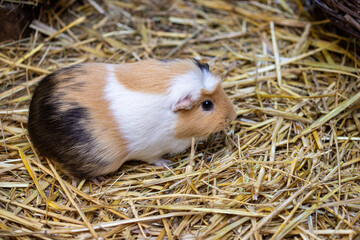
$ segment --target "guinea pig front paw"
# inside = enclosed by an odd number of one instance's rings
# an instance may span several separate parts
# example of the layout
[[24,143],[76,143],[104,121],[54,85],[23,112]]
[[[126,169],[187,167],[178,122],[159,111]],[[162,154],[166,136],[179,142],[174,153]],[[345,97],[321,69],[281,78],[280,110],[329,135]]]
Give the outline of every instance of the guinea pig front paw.
[[171,160],[163,159],[159,159],[161,160],[158,160],[152,163],[152,164],[156,166],[167,167],[173,163]]

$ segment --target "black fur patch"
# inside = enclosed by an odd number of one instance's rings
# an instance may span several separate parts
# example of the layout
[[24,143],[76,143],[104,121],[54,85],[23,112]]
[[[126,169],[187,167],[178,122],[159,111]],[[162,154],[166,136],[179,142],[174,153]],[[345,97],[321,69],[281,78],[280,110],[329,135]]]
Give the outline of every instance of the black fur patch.
[[[209,64],[207,63],[202,63],[198,60],[196,59],[192,59],[193,61],[196,65],[198,67],[203,71],[204,70],[209,72],[210,71],[209,68]],[[165,63],[171,62],[176,60],[176,58],[174,59],[159,59],[157,60]]]
[[202,63],[198,60],[197,59],[193,59],[193,60],[195,63],[200,69],[201,70],[203,71],[204,70],[209,72],[210,70],[209,71],[209,67],[208,63]]

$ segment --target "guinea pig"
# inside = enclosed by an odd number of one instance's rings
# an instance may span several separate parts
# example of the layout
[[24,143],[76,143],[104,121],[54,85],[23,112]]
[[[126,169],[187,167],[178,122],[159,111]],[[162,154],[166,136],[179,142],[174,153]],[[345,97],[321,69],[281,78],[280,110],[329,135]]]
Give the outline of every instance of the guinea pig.
[[151,164],[160,165],[167,161],[162,159],[162,155],[182,152],[190,146],[192,138],[203,139],[210,134],[224,129],[236,116],[234,106],[222,88],[219,78],[210,73],[208,64],[191,59],[156,60],[152,59],[134,63],[118,64],[88,63],[76,65],[59,69],[48,75],[42,80],[36,88],[30,104],[28,124],[28,130],[32,143],[39,152],[55,163],[68,175],[76,179],[90,178],[116,171],[127,160],[141,160]]

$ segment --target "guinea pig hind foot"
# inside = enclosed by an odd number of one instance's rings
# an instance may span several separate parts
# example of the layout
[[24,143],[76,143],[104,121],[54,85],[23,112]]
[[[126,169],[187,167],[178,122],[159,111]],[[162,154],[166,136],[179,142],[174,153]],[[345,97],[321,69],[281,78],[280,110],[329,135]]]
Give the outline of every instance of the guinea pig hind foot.
[[150,163],[151,164],[155,165],[156,166],[163,167],[167,167],[168,169],[169,165],[170,165],[174,162],[173,161],[165,159],[161,159],[163,158],[159,159]]
[[107,178],[106,176],[95,176],[97,177],[93,177],[89,180],[92,182],[96,185],[101,186],[99,185],[103,185],[111,181],[111,178]]
[[71,185],[76,188],[79,184],[80,184],[81,180],[77,178],[71,178]]

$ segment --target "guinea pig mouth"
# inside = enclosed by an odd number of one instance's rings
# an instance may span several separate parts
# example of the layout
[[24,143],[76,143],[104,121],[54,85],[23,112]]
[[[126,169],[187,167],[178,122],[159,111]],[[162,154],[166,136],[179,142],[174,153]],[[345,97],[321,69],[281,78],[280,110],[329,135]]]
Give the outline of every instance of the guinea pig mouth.
[[230,123],[234,120],[230,118],[226,118],[224,122],[225,127],[226,126],[230,124]]
[[224,121],[225,122],[222,122],[219,124],[217,130],[216,128],[216,132],[217,132],[225,130],[228,124]]
[[223,123],[223,127],[224,129],[231,123],[231,119],[225,119],[225,121]]
[[199,136],[195,139],[198,141],[203,141],[208,140],[206,139],[210,136],[209,135],[205,135],[203,136]]

